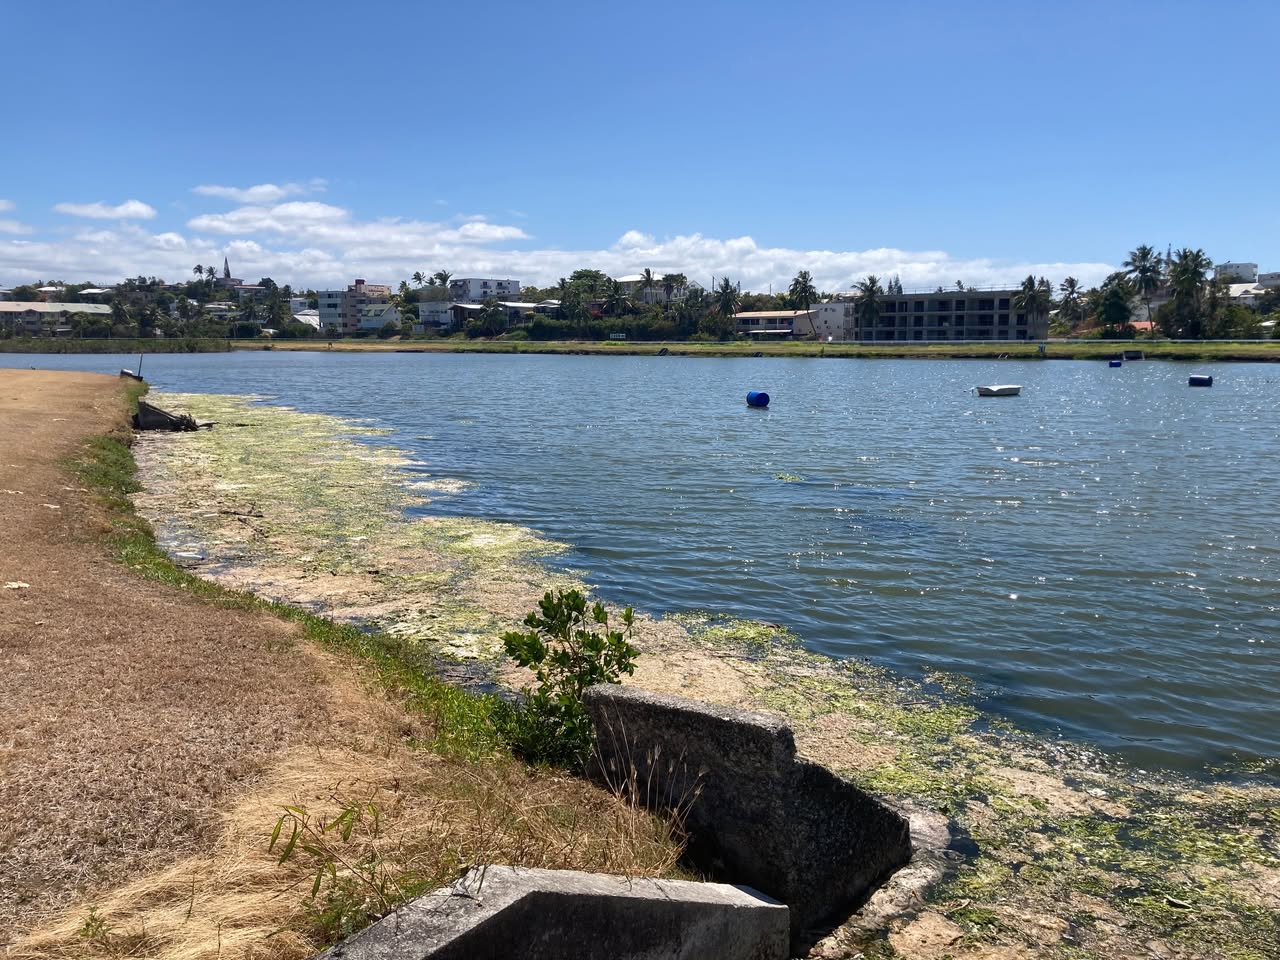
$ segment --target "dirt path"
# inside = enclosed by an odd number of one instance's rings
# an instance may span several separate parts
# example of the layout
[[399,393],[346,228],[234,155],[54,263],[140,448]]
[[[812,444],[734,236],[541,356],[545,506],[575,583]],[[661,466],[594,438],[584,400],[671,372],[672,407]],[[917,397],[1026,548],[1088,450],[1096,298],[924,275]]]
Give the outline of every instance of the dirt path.
[[[112,520],[64,462],[94,437],[127,433],[119,382],[98,375],[0,370],[0,811],[0,955],[29,960],[67,960],[105,956],[163,956],[171,960],[302,960],[390,905],[382,890],[450,881],[471,863],[499,863],[653,876],[669,872],[680,852],[666,823],[583,781],[529,768],[487,747],[462,756],[420,748],[446,720],[424,706],[406,710],[400,694],[387,695],[366,662],[323,650],[281,619],[219,606],[132,572],[104,544]],[[273,827],[287,805],[315,830],[341,809],[366,811],[329,860],[309,854],[281,863],[268,846]],[[324,862],[378,866],[340,870],[318,898],[305,895]],[[434,703],[441,710],[458,695],[444,691]],[[464,730],[449,728],[451,742],[463,743]]]
[[112,378],[87,374],[0,370],[0,810],[0,945],[41,915],[66,905],[80,894],[189,851],[208,836],[214,809],[230,790],[254,777],[274,752],[316,736],[327,720],[326,696],[316,694],[323,664],[290,638],[292,628],[266,616],[213,608],[164,585],[144,581],[111,559],[93,538],[104,522],[88,491],[78,487],[59,460],[74,455],[87,438],[122,428],[121,386]]

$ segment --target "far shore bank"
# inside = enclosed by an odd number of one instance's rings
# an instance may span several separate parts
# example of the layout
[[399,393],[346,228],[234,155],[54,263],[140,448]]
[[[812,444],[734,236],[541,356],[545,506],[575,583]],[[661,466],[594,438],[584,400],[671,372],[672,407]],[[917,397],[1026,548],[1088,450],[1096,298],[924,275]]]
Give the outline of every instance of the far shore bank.
[[560,354],[691,357],[778,357],[866,359],[1087,360],[1106,361],[1139,351],[1144,359],[1192,362],[1280,362],[1280,341],[1052,340],[1046,342],[878,343],[796,341],[778,342],[728,341],[723,342],[651,341],[540,341],[509,339],[389,339],[238,340],[185,338],[181,340],[53,340],[31,339],[0,340],[0,353],[27,354],[80,354],[203,353],[254,350],[377,353],[437,353]]

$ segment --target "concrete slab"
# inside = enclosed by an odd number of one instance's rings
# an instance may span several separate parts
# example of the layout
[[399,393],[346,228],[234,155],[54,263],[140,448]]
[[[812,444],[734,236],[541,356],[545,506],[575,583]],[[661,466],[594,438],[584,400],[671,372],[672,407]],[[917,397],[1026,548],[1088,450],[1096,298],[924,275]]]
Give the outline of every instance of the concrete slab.
[[723,960],[787,960],[789,927],[788,908],[749,888],[710,883],[626,878],[578,872],[491,866],[474,869],[452,887],[421,897],[339,945],[319,955],[318,960],[570,960],[690,960],[713,957]]

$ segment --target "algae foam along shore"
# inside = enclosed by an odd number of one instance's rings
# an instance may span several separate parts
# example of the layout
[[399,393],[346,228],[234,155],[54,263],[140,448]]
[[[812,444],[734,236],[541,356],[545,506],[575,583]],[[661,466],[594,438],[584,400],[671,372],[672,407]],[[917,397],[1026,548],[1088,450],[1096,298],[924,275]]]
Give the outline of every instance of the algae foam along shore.
[[[643,622],[639,640],[644,651],[634,683],[659,690],[785,714],[794,725],[801,751],[889,798],[922,805],[951,819],[967,853],[920,917],[891,931],[904,949],[929,925],[954,933],[957,957],[991,944],[1023,944],[1044,955],[1144,956],[1151,941],[1192,956],[1274,957],[1280,876],[1280,791],[1260,784],[1190,782],[1173,775],[1151,776],[1096,750],[1028,735],[985,713],[964,679],[939,672],[911,680],[859,660],[833,659],[802,649],[794,635],[774,625],[709,611]],[[433,507],[469,493],[445,464],[427,463],[396,448],[381,428],[228,396],[166,395],[156,401],[221,424],[211,433],[142,438],[136,451],[145,487],[137,503],[174,555],[204,576],[388,631],[421,652],[423,667],[466,660],[468,676],[500,670],[497,635],[526,614],[545,587],[579,579],[553,564],[565,548],[518,525],[433,514]],[[869,934],[855,925],[834,934],[828,948],[853,950]]]

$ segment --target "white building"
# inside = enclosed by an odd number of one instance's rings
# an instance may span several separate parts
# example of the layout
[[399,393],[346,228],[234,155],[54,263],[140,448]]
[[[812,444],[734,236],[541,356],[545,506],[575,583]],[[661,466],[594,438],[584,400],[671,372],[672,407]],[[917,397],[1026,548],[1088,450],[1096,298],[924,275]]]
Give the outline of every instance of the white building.
[[481,303],[489,299],[506,300],[514,300],[519,297],[521,290],[520,280],[511,279],[474,278],[450,279],[448,286],[450,298],[456,303]]
[[831,301],[811,306],[814,330],[819,339],[840,341],[852,339],[856,314],[856,304],[851,301]]
[[310,309],[308,297],[291,297],[289,301],[289,309],[291,314],[296,315],[304,312]]
[[361,310],[358,325],[359,331],[377,333],[388,323],[392,323],[399,327],[401,320],[400,310],[392,304],[383,302],[366,305]]
[[1280,287],[1280,272],[1259,273],[1257,280],[1258,286],[1267,289],[1271,289]]
[[1255,283],[1259,280],[1257,263],[1239,262],[1226,262],[1215,265],[1215,278],[1229,280],[1234,283]]
[[419,322],[416,326],[417,330],[424,332],[430,330],[439,331],[449,329],[453,322],[452,303],[448,301],[420,301],[418,305]]
[[736,333],[755,337],[782,338],[797,336],[811,336],[814,331],[812,311],[788,310],[779,311],[754,311],[740,312],[735,315]]
[[683,299],[691,289],[701,289],[701,285],[694,281],[686,280],[684,284],[670,286],[670,291],[662,278],[668,275],[676,275],[675,270],[668,273],[653,273],[653,284],[652,288],[644,288],[644,274],[629,275],[616,278],[624,294],[634,300],[648,304],[659,304]]

